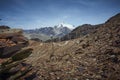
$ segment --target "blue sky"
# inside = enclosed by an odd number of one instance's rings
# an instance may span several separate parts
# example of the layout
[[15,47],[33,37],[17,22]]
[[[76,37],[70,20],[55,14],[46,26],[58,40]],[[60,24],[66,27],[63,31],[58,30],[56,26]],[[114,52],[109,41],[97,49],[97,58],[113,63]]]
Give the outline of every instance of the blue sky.
[[89,24],[99,24],[104,22],[109,18],[114,15],[120,12],[120,0],[0,0],[0,17],[2,20],[0,21],[0,25],[7,25],[13,28],[17,28],[30,29],[38,28],[48,26],[53,26],[64,21],[65,22],[76,26],[88,23]]

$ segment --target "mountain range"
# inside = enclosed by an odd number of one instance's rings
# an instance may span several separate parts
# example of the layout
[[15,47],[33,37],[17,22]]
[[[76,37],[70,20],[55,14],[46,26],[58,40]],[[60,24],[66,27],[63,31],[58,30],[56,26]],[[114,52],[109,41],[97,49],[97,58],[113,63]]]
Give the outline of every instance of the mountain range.
[[24,29],[24,34],[27,38],[32,39],[38,38],[39,39],[43,41],[50,39],[51,37],[56,38],[57,37],[61,37],[71,32],[74,28],[74,26],[63,22],[59,24],[54,26],[55,27],[45,27],[37,29],[25,30]]

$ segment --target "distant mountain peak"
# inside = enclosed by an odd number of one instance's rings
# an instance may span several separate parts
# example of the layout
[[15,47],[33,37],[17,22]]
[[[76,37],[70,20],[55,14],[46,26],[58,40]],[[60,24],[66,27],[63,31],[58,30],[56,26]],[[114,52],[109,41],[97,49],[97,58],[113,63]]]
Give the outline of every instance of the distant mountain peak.
[[66,27],[70,29],[71,30],[73,30],[75,27],[73,25],[63,22],[60,23],[54,27],[59,28],[61,28]]

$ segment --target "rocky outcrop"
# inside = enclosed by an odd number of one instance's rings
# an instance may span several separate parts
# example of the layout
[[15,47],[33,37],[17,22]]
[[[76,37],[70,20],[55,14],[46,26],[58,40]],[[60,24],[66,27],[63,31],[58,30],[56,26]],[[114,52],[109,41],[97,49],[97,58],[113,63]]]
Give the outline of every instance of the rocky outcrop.
[[33,80],[31,79],[36,77],[35,74],[36,72],[30,64],[26,64],[23,59],[24,59],[30,55],[32,50],[33,49],[27,48],[25,49],[23,49],[18,52],[12,56],[6,59],[1,59],[2,61],[0,63],[1,64],[0,67],[0,80],[24,80],[22,79],[27,80],[26,78],[30,78],[28,77],[33,76],[30,80]]
[[27,38],[26,38],[22,35],[22,31],[20,30],[15,30],[15,31],[12,29],[13,30],[9,29],[9,31],[5,31],[5,30],[4,28],[4,32],[0,34],[0,56],[1,58],[6,57],[6,58],[11,56],[12,55],[16,52],[20,50],[22,48],[28,45],[28,41]]
[[29,43],[27,38],[26,38],[22,35],[22,31],[19,29],[7,29],[9,28],[5,29],[7,28],[3,29],[4,28],[0,29],[3,31],[0,34],[0,80],[29,80],[27,79],[31,80],[36,77],[36,72],[30,64],[26,64],[24,61],[24,59],[28,57],[32,52],[32,49],[30,48],[24,48],[27,47]]

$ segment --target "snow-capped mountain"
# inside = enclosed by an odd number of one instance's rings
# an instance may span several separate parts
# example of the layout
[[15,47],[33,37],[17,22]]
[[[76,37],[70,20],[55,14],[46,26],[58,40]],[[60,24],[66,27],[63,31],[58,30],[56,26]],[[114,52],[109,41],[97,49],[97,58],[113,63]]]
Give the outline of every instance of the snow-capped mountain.
[[62,22],[63,23],[61,23],[55,26],[59,27],[58,28],[62,27],[66,27],[72,30],[75,28],[73,25]]
[[[40,38],[38,39],[44,40],[42,39],[41,38],[45,37],[48,39],[44,39],[45,40],[50,39],[51,36],[56,37],[61,37],[71,32],[74,28],[74,26],[66,23],[61,23],[57,25],[56,25],[53,27],[45,27],[37,29],[31,30],[24,30],[25,35],[29,35],[29,38]],[[40,37],[41,35],[45,35],[41,37]],[[46,36],[47,36],[47,37],[46,37]]]

